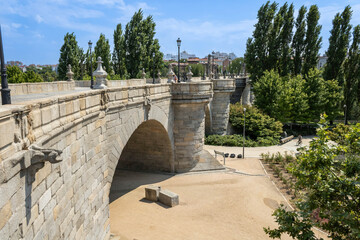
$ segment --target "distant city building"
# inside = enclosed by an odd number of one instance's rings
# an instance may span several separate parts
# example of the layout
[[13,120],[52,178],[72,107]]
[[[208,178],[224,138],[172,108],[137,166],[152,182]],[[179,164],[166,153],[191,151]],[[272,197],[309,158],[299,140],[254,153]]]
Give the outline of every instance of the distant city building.
[[323,67],[324,67],[325,63],[326,64],[328,58],[324,53],[324,55],[319,57],[319,62],[318,60],[317,68],[319,69]]
[[196,55],[194,54],[190,54],[185,51],[184,51],[180,53],[180,58],[182,59],[186,59],[186,60],[190,58],[196,58]]
[[177,61],[177,55],[170,54],[166,54],[165,56],[164,54],[164,60],[171,61],[172,60]]
[[214,56],[217,59],[219,59],[223,61],[226,59],[234,60],[236,57],[237,56],[233,53],[228,53],[230,54],[226,53],[216,52],[215,51]]
[[7,61],[7,65],[14,66],[19,66],[17,67],[23,66],[23,63],[20,61]]

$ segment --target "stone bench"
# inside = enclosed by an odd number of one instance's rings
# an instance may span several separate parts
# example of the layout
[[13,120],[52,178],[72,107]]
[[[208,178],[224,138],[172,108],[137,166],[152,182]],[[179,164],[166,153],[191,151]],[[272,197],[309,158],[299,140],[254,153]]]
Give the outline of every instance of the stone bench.
[[159,195],[160,190],[161,192],[161,187],[152,185],[145,187],[145,197],[147,200],[154,201],[154,202],[158,201]]
[[179,196],[176,194],[170,191],[166,190],[160,190],[159,195],[159,201],[164,204],[170,207],[171,207],[175,206],[179,204]]
[[284,138],[280,139],[280,143],[283,144],[292,140],[294,137],[292,134],[291,136]]

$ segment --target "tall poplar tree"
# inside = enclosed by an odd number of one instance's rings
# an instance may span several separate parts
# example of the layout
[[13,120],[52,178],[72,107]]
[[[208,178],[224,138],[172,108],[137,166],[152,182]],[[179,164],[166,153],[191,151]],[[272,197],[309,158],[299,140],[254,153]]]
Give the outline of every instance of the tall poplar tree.
[[61,80],[65,80],[66,78],[66,74],[69,63],[71,65],[71,69],[74,74],[74,79],[79,79],[80,75],[80,60],[82,53],[81,49],[80,49],[76,40],[76,36],[72,32],[71,34],[67,33],[64,37],[64,43],[61,48],[60,51],[60,55],[58,69],[59,79]]
[[155,64],[157,69],[160,69],[160,65],[162,64],[162,54],[159,49],[160,49],[159,43],[154,39],[155,33],[155,24],[151,15],[144,19],[143,18],[143,12],[141,9],[135,13],[129,23],[126,25],[124,37],[125,41],[125,49],[126,55],[125,62],[127,71],[131,78],[139,77],[139,73],[143,67],[147,73],[152,73],[153,65],[154,60],[152,54],[155,53]]
[[344,62],[349,49],[350,35],[351,27],[350,22],[352,14],[351,7],[347,5],[344,10],[341,14],[338,12],[332,22],[333,26],[331,32],[329,40],[329,47],[326,53],[328,58],[325,66],[324,77],[327,80],[335,79],[338,80],[340,85],[342,85],[344,79],[339,79],[339,75],[343,66],[343,62]]
[[[360,25],[358,25],[354,28],[353,35],[353,39],[352,44],[349,50],[348,57],[345,61],[344,66],[344,74],[345,78],[344,85],[344,100],[346,107],[345,111],[348,113],[350,112],[356,100],[359,101],[360,97],[360,89],[359,91],[360,83]],[[345,121],[347,121],[348,114],[347,113]]]
[[247,69],[251,76],[251,79],[255,82],[263,75],[265,70],[269,69],[267,63],[268,65],[269,39],[269,34],[272,28],[272,24],[276,11],[277,7],[277,3],[274,2],[270,4],[269,0],[267,3],[262,5],[259,10],[257,15],[258,21],[255,25],[255,29],[252,38],[247,39],[247,43],[245,55],[245,61]]
[[292,29],[293,31],[294,21],[294,5],[292,4],[287,8],[287,3],[285,3],[284,6],[284,11],[287,9],[287,10],[288,11],[284,12],[284,16],[283,25],[280,34],[280,51],[279,68],[279,72],[281,76],[285,76],[289,74],[291,71],[291,43],[293,34]]
[[319,51],[321,47],[322,37],[318,36],[320,35],[321,27],[318,23],[320,16],[320,14],[317,5],[312,5],[309,10],[306,21],[307,21],[307,29],[305,37],[305,42],[304,59],[303,63],[302,72],[303,75],[307,75],[312,68],[316,68],[318,61],[318,59]]
[[114,48],[112,57],[114,72],[119,75],[123,78],[126,74],[127,73],[125,63],[125,54],[126,56],[125,49],[125,39],[122,30],[122,25],[118,24],[114,32]]
[[302,62],[303,56],[304,58],[305,42],[306,25],[305,16],[307,10],[305,6],[302,6],[299,10],[295,25],[296,29],[293,40],[292,44],[293,54],[293,75],[297,75],[301,73]]
[[99,40],[97,42],[95,48],[95,53],[96,59],[100,56],[103,63],[102,66],[105,67],[105,71],[109,74],[111,75],[112,73],[111,59],[110,48],[109,40],[105,38],[105,36],[104,34],[100,34]]

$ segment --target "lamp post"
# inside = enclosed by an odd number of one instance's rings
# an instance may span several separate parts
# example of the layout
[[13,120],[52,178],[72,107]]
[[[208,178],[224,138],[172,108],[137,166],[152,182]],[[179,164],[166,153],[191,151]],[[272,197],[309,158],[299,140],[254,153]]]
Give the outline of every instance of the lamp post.
[[90,52],[90,62],[91,78],[91,84],[90,88],[93,89],[94,82],[93,77],[93,73],[92,58],[92,43],[90,39],[88,43],[88,44]]
[[244,154],[245,140],[245,124],[246,112],[246,108],[244,108],[244,119],[243,134],[243,160],[245,158]]
[[212,51],[212,73],[214,77],[215,80],[214,66],[214,63],[215,53],[216,52]]
[[347,105],[342,106],[344,107],[344,123],[346,126],[347,122]]
[[177,39],[178,53],[178,82],[180,82],[180,50],[181,42],[180,38]]
[[154,51],[152,55],[153,59],[153,84],[155,84],[155,53]]
[[4,56],[2,39],[1,30],[1,25],[0,27],[0,52],[1,70],[1,87],[2,87],[1,91],[2,103],[3,105],[7,104],[11,104],[11,100],[10,91],[11,91],[8,87],[7,77],[6,73],[6,69],[4,60]]

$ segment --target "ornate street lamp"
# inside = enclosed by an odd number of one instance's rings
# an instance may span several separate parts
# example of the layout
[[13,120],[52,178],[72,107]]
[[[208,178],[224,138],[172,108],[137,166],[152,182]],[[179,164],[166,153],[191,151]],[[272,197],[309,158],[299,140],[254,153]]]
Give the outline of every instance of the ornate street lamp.
[[94,82],[93,77],[93,73],[92,58],[92,43],[90,39],[88,43],[88,44],[90,52],[90,62],[91,78],[91,84],[90,88],[93,89]]
[[178,53],[178,82],[180,82],[180,50],[181,42],[180,38],[177,39]]
[[3,47],[1,31],[1,25],[0,27],[0,52],[1,70],[1,87],[2,87],[1,91],[2,103],[3,105],[7,104],[11,104],[11,100],[10,91],[11,91],[8,87],[7,77],[6,73],[6,69],[5,65]]
[[155,84],[155,53],[154,51],[152,55],[153,59],[153,84]]
[[215,53],[216,52],[212,51],[212,61],[213,59],[212,64],[212,73],[214,77],[215,80],[215,74],[214,70],[215,64],[214,66]]
[[243,134],[243,158],[245,158],[244,152],[245,142],[245,124],[246,112],[246,108],[242,109],[244,110],[244,119]]

